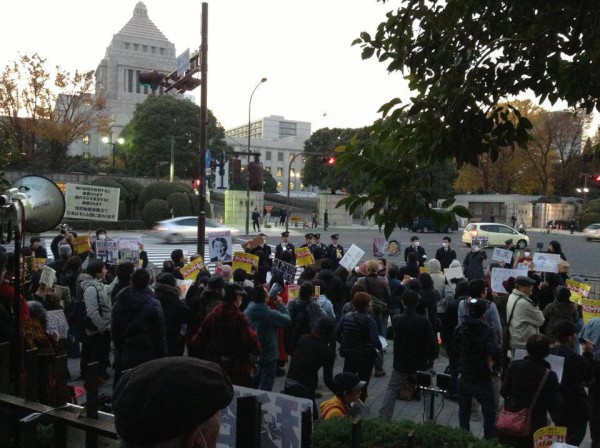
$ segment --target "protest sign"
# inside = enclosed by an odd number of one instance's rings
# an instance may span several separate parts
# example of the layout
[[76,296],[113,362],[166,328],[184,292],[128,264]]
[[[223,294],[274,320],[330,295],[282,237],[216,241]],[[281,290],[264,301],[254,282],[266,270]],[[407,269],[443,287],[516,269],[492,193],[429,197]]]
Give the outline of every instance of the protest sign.
[[285,282],[289,284],[294,283],[297,269],[296,266],[278,259],[273,259],[272,274],[279,273],[283,276]]
[[208,242],[210,261],[215,262],[221,261],[224,262],[231,262],[232,260],[233,246],[231,232],[229,231],[221,231],[219,232],[213,232],[208,235]]
[[390,257],[398,257],[400,254],[400,245],[398,241],[396,240],[390,240],[387,245],[387,247],[385,255],[386,255]]
[[118,250],[129,250],[133,251],[137,250],[139,251],[142,245],[141,242],[141,236],[132,236],[128,237],[120,237],[118,240]]
[[46,285],[46,287],[51,288],[54,284],[56,277],[56,271],[48,266],[44,266],[40,277],[39,283],[42,284]]
[[26,256],[24,257],[23,258],[23,276],[22,283],[25,284],[29,283],[32,281],[33,269],[33,256]]
[[295,249],[296,261],[297,266],[308,266],[314,264],[314,259],[313,255],[308,247],[301,247]]
[[96,240],[96,258],[106,262],[110,264],[118,264],[119,254],[118,242],[113,240]]
[[499,268],[497,267],[492,269],[491,279],[491,283],[492,291],[496,293],[510,293],[513,291],[506,291],[503,285],[504,281],[511,277],[515,278],[519,276],[523,276],[523,271],[518,269],[513,269]]
[[189,289],[194,282],[193,280],[184,280],[176,279],[176,285],[179,290],[180,294],[180,299],[184,299]]
[[581,305],[583,299],[587,299],[591,290],[591,285],[579,282],[569,279],[566,282],[566,286],[571,292],[570,301]]
[[289,285],[288,286],[288,299],[289,301],[297,299],[299,296],[300,285],[291,284]]
[[133,263],[136,268],[139,266],[140,258],[140,251],[138,250],[119,250],[119,263],[122,263],[129,262]]
[[31,349],[38,348],[38,355],[54,355],[54,351],[50,342],[40,323],[37,319],[29,319],[22,322],[22,327],[23,337],[26,344],[26,348]]
[[492,259],[492,260],[502,262],[508,264],[511,262],[513,255],[512,251],[496,247],[493,252]]
[[364,255],[365,253],[364,251],[354,244],[352,244],[343,257],[340,261],[339,264],[344,267],[349,271],[350,271],[354,268]]
[[54,293],[55,298],[59,300],[63,305],[66,303],[71,301],[70,293],[70,289],[68,287],[55,284],[53,287]]
[[539,429],[533,435],[535,448],[549,448],[556,444],[561,443],[561,444],[566,442],[567,431],[567,427],[555,426],[547,426]]
[[[562,379],[564,367],[565,358],[562,356],[552,355],[550,354],[544,358],[550,365],[551,370],[556,373],[558,379],[559,385]],[[522,349],[515,349],[515,355],[514,360],[520,360],[524,359],[527,354],[526,350]]]
[[56,340],[61,339],[67,339],[68,335],[69,327],[63,310],[61,309],[59,310],[52,310],[46,312],[47,318],[47,323],[46,332],[52,337]]
[[198,257],[189,263],[183,266],[180,271],[182,275],[185,280],[196,280],[198,274],[205,266],[202,257]]
[[66,204],[64,217],[69,218],[84,219],[100,221],[118,221],[119,202],[120,194],[120,188],[115,188],[91,185],[68,183],[66,185],[65,202]]
[[373,243],[373,256],[376,257],[381,257],[384,255],[387,245],[385,238],[377,237],[379,238],[374,238]]
[[444,274],[448,282],[453,279],[460,279],[464,278],[464,276],[463,271],[461,267],[449,267],[445,269],[444,270]]
[[488,246],[489,238],[486,236],[480,236],[476,237],[472,237],[471,246],[474,247],[486,247]]
[[258,268],[258,263],[259,257],[256,255],[244,252],[234,252],[233,257],[232,270],[234,271],[239,268],[243,269],[246,273],[252,273],[254,267]]
[[91,243],[90,245],[89,237],[86,235],[82,236],[80,236],[73,238],[72,242],[73,248],[75,254],[81,254],[89,252],[91,248]]
[[46,263],[47,259],[45,258],[34,258],[33,261],[34,266],[34,270],[41,270]]
[[558,273],[558,264],[561,258],[559,254],[541,253],[537,252],[533,254],[533,268],[538,272],[545,272]]
[[581,300],[583,319],[584,323],[588,323],[591,319],[600,317],[600,300],[588,299],[584,298]]

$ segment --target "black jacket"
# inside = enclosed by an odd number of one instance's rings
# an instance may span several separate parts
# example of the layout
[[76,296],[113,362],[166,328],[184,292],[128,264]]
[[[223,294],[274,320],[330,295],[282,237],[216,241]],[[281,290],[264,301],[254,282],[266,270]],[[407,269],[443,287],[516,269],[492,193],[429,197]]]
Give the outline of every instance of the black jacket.
[[320,292],[325,295],[332,302],[336,316],[338,316],[342,308],[345,301],[345,290],[341,280],[331,269],[323,269],[317,274],[317,279],[321,280],[324,284],[324,289]]
[[422,316],[417,315],[414,309],[408,308],[400,315],[394,316],[392,320],[392,324],[394,332],[394,355],[393,368],[400,373],[413,374],[420,370],[425,370],[429,368],[429,363],[436,359],[438,355],[438,347],[436,338],[431,325],[428,319]]
[[458,358],[459,373],[468,381],[475,382],[481,382],[490,380],[491,374],[491,365],[488,363],[492,360],[497,360],[499,354],[493,330],[487,323],[480,319],[468,317],[466,321],[455,329],[453,341],[454,346],[453,351],[453,355]]
[[321,367],[323,367],[323,377],[325,385],[334,392],[333,381],[333,369],[335,358],[335,354],[329,345],[329,342],[309,334],[305,334],[300,337],[298,344],[290,363],[288,371],[287,378],[297,381],[307,387],[310,391],[314,391],[318,386],[318,373]]
[[[551,366],[545,361],[527,356],[522,360],[512,361],[506,371],[500,393],[505,399],[505,407],[509,410],[514,412],[530,406],[538,386],[545,372]],[[532,411],[532,434],[538,429],[547,425],[547,414],[549,411],[554,420],[555,413],[561,405],[562,397],[559,391],[558,379],[554,372],[550,372],[536,404]]]
[[157,282],[155,283],[154,292],[156,298],[161,304],[164,313],[167,350],[168,356],[183,356],[185,338],[182,334],[182,325],[187,324],[190,320],[191,316],[191,312],[189,308],[179,297],[179,288]]
[[457,258],[456,252],[451,248],[446,249],[442,247],[437,250],[435,257],[440,263],[442,271],[443,270],[449,267],[452,261]]
[[370,315],[356,311],[351,311],[343,316],[340,320],[335,331],[335,340],[340,343],[340,354],[342,357],[368,361],[373,361],[377,355],[377,351],[382,349],[375,320]]
[[424,266],[424,262],[426,261],[426,254],[425,249],[421,246],[415,247],[411,245],[410,245],[405,248],[404,254],[404,258],[405,262],[408,262],[408,255],[411,251],[417,254],[417,261],[420,267]]

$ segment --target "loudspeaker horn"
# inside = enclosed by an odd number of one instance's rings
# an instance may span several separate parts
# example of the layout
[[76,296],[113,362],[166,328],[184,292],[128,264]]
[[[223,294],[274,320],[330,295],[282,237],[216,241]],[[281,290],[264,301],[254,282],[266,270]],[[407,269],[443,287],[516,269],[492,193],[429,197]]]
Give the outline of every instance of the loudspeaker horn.
[[13,225],[23,224],[23,230],[32,233],[41,233],[55,228],[64,217],[66,205],[63,193],[53,181],[43,176],[28,175],[16,180],[2,196],[5,203],[8,199],[12,204],[12,221]]

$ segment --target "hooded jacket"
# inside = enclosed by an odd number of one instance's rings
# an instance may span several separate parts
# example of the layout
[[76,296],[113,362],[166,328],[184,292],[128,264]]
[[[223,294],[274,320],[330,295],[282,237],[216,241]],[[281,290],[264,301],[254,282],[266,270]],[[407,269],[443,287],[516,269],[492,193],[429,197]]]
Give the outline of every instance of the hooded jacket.
[[83,299],[85,303],[87,317],[89,317],[97,330],[92,330],[85,328],[88,335],[101,334],[111,330],[111,317],[112,315],[110,299],[104,284],[99,279],[93,278],[86,278],[81,281],[81,287],[83,294]]
[[278,347],[277,328],[283,328],[288,327],[291,323],[291,319],[287,307],[280,303],[276,311],[272,309],[265,303],[250,302],[245,312],[250,325],[256,332],[258,336],[262,350],[261,360],[261,364],[268,364],[278,359]]
[[508,329],[510,333],[510,347],[513,349],[525,347],[527,340],[531,335],[539,333],[539,329],[544,323],[544,316],[542,312],[527,295],[515,288],[510,295],[507,304],[507,322],[511,320]]
[[179,297],[179,288],[158,282],[154,284],[154,293],[155,297],[160,303],[163,311],[165,324],[165,332],[168,356],[183,356],[185,337],[186,332],[182,331],[190,320],[191,316],[191,312],[188,306]]
[[438,291],[441,297],[445,296],[444,295],[444,288],[446,281],[445,276],[441,272],[441,266],[440,262],[436,259],[431,259],[428,264],[429,273],[433,281],[434,285],[434,289]]
[[164,315],[160,302],[153,297],[150,288],[141,289],[129,287],[121,291],[113,310],[112,334],[116,353],[116,366],[115,370],[132,368],[144,362],[167,356]]

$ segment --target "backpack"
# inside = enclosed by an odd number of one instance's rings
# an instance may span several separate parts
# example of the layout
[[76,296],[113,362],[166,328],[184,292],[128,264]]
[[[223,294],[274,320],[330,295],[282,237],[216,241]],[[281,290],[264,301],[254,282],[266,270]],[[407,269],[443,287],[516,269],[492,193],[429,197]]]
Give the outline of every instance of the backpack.
[[[72,308],[67,318],[69,324],[79,325],[88,330],[92,331],[96,331],[97,329],[93,322],[88,315],[84,298],[83,300],[84,291],[78,284],[78,292],[77,296],[78,300],[72,303]],[[99,293],[97,288],[93,285],[86,287],[86,289],[92,287],[96,290],[96,296],[98,303],[98,312],[102,318],[102,313],[99,298]]]
[[[296,349],[298,342],[301,336],[305,334],[310,334],[312,330],[311,314],[309,310],[310,306],[314,314],[313,318],[319,317],[319,318],[325,315],[321,308],[318,304],[309,302],[307,303],[298,302],[297,306],[299,309],[297,317],[291,320],[291,325],[284,329],[283,334],[283,340],[285,351],[291,356]],[[311,305],[315,304],[316,308]]]

